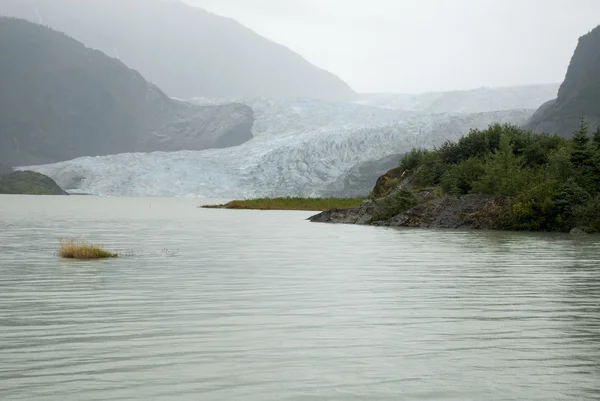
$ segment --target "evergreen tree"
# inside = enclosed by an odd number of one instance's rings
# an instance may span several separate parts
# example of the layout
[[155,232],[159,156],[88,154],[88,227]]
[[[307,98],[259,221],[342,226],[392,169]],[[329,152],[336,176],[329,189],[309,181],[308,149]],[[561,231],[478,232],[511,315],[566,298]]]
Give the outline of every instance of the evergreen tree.
[[572,139],[573,147],[574,148],[571,157],[571,161],[576,168],[581,168],[587,165],[589,161],[590,153],[588,147],[588,145],[590,138],[588,135],[588,124],[582,116],[580,127],[574,131]]
[[598,125],[596,130],[593,135],[593,143],[595,144],[598,149],[600,149],[600,125]]
[[584,150],[589,142],[588,129],[588,125],[584,118],[582,117],[580,125],[578,129],[574,131],[572,139],[574,146],[576,150]]
[[528,172],[524,167],[525,161],[522,156],[515,155],[508,135],[504,134],[500,138],[500,144],[497,150],[487,156],[484,162],[484,173],[478,180],[474,182],[471,192],[475,193],[508,195],[514,195],[520,191],[525,186],[528,179]]

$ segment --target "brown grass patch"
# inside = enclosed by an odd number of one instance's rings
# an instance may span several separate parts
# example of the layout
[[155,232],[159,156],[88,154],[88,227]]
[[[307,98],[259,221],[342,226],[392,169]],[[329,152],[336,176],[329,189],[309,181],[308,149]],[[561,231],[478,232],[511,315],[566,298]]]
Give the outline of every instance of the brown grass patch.
[[60,257],[68,259],[73,259],[88,260],[97,259],[114,258],[119,256],[118,254],[105,251],[101,246],[84,241],[68,240],[62,240],[59,241],[58,252]]

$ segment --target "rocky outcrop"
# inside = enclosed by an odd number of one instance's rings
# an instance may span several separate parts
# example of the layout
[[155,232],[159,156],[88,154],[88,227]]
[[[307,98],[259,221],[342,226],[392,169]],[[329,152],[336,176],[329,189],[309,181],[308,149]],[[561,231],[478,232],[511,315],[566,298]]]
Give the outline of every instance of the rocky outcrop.
[[0,175],[0,194],[16,194],[39,195],[69,195],[56,184],[51,178],[39,173],[32,171],[15,171],[15,172]]
[[309,218],[308,220],[312,222],[327,223],[350,224],[361,224],[363,225],[370,224],[372,218],[377,209],[377,205],[373,201],[367,200],[362,203],[360,207],[344,209],[331,209],[320,213]]
[[429,191],[421,191],[421,197],[424,201],[388,219],[382,220],[375,220],[377,216],[380,202],[376,201],[365,201],[359,208],[345,209],[334,209],[320,213],[308,219],[313,222],[352,224],[368,224],[377,226],[400,227],[445,228],[488,229],[501,229],[503,211],[508,206],[510,201],[507,197],[487,195],[466,195],[459,197],[452,197],[448,196],[430,199],[434,195]]
[[527,123],[525,127],[535,132],[557,133],[562,136],[567,137],[578,127],[583,116],[594,130],[600,123],[600,80],[600,26],[580,38],[567,71],[564,81],[560,87],[556,99],[543,104]]
[[385,196],[389,194],[398,184],[404,173],[400,167],[394,167],[389,170],[384,174],[377,179],[375,186],[371,192],[371,196],[375,198],[380,198]]
[[43,26],[12,18],[0,17],[0,127],[0,159],[13,166],[44,164],[71,159],[82,156],[94,156],[128,152],[194,150],[238,145],[252,138],[253,113],[250,107],[239,104],[216,106],[199,106],[171,99],[136,71],[99,51],[90,49],[70,37]]
[[437,198],[416,206],[387,220],[374,222],[373,225],[399,227],[446,228],[493,229],[501,229],[502,212],[509,203],[508,198],[499,196],[470,194],[459,197],[445,197]]

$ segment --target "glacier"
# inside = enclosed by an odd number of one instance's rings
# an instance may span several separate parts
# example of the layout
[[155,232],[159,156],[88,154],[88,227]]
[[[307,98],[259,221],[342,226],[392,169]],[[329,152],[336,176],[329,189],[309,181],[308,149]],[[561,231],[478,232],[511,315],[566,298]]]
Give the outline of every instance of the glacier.
[[434,92],[418,94],[393,94],[379,93],[363,95],[354,102],[358,104],[368,105],[386,108],[428,112],[432,113],[449,112],[469,113],[522,108],[536,109],[548,100],[556,98],[560,83],[494,88],[481,88],[458,91]]
[[[448,139],[457,139],[472,128],[484,128],[494,122],[522,124],[532,115],[533,109],[522,109],[473,113],[431,113],[373,106],[356,103],[336,103],[306,99],[254,99],[241,102],[251,106],[255,115],[253,130],[254,138],[243,144],[229,148],[170,152],[128,153],[94,157],[84,157],[48,165],[20,167],[21,170],[32,170],[48,175],[70,193],[110,196],[169,196],[186,197],[241,198],[284,196],[327,196],[346,173],[362,163],[404,153],[415,147],[433,147]],[[196,103],[217,102],[196,99]]]
[[252,139],[240,145],[226,148],[167,152],[127,153],[93,157],[84,157],[53,164],[17,168],[21,170],[32,170],[48,175],[69,193],[111,196],[157,196],[233,198],[288,196],[325,196],[366,195],[374,183],[375,178],[413,147],[431,147],[442,144],[446,140],[455,140],[473,128],[484,128],[493,123],[524,124],[540,104],[555,96],[558,84],[432,93],[411,95],[395,94],[379,94],[363,95],[351,102],[330,102],[304,98],[188,99],[189,103],[200,105],[240,104],[251,107],[254,116]]

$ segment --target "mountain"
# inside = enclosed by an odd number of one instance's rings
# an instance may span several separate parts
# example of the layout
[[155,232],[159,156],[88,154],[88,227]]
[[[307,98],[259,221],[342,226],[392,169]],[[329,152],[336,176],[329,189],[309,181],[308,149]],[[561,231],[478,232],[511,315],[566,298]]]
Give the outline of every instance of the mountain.
[[582,114],[593,129],[600,123],[600,25],[579,39],[578,44],[570,62],[564,81],[561,85],[556,98],[542,105],[527,123],[525,127],[535,132],[546,132],[557,133],[563,136],[570,136],[580,123]]
[[0,17],[0,159],[11,165],[37,164],[66,160],[81,156],[90,156],[139,151],[198,149],[238,145],[252,138],[253,113],[249,107],[237,104],[204,107],[173,100],[139,74],[119,61],[49,28],[19,19]]
[[0,174],[0,194],[16,194],[39,195],[67,195],[67,193],[60,188],[51,178],[39,173],[31,171],[16,171],[8,174]]
[[23,18],[48,25],[114,57],[118,57],[129,66],[137,70],[171,96],[185,99],[197,96],[212,97],[280,97],[299,96],[320,99],[348,100],[355,95],[348,85],[332,74],[313,65],[287,48],[265,39],[233,20],[221,17],[177,0],[1,0],[0,14]]
[[0,162],[0,174],[5,174],[10,173],[13,171],[11,167],[7,165]]

